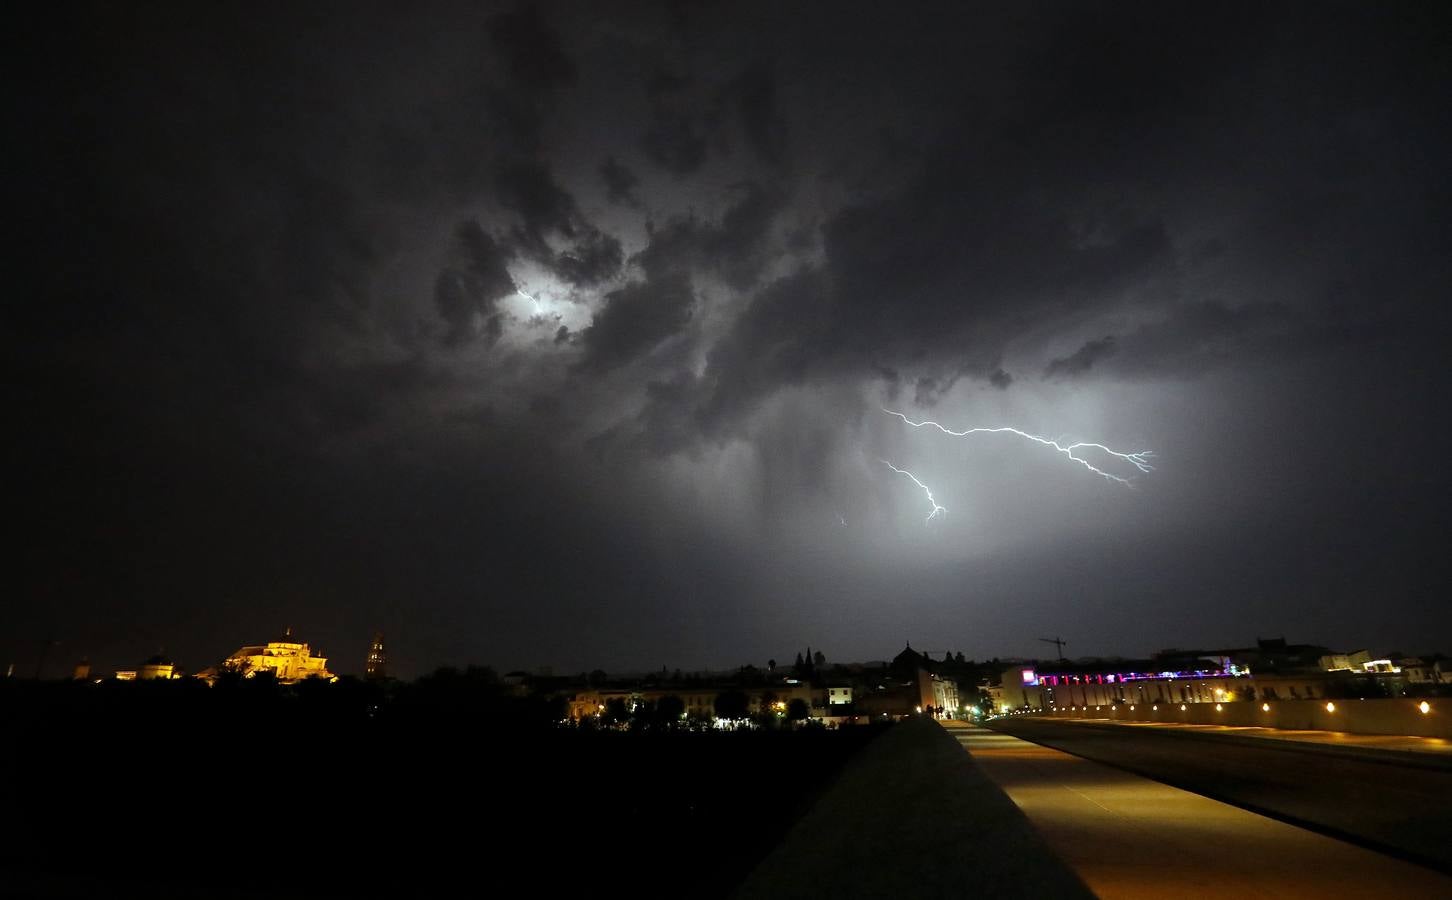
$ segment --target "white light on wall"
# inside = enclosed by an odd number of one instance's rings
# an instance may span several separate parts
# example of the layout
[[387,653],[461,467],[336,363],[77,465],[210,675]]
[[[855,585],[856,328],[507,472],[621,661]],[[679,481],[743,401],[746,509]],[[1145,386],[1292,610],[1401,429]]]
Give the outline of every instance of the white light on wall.
[[1336,708],[1334,702],[1327,702],[1326,707],[1327,712],[1335,712]]
[[1268,703],[1263,703],[1261,708],[1263,712],[1270,712],[1270,707]]
[[1417,707],[1422,714],[1428,714],[1431,708],[1429,703],[1426,701],[1422,701]]

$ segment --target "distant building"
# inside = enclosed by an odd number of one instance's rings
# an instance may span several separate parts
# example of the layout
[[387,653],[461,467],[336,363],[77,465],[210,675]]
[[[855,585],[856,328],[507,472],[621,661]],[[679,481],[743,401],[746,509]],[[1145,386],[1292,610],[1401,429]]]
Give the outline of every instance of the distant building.
[[[1147,660],[1098,660],[1025,662],[1004,670],[999,684],[984,688],[993,701],[994,712],[1061,707],[1213,703],[1243,700],[1292,700],[1325,698],[1332,689],[1333,677],[1320,662],[1335,655],[1309,645],[1287,646],[1282,640],[1258,642],[1258,648],[1211,651],[1167,651]],[[1252,672],[1254,663],[1265,667]]]
[[843,715],[852,700],[852,688],[848,686],[818,687],[794,678],[763,686],[691,683],[668,687],[654,687],[586,688],[575,692],[568,700],[569,717],[579,720],[604,713],[611,701],[620,701],[629,712],[644,704],[658,704],[664,697],[673,696],[682,701],[684,717],[699,720],[714,719],[717,696],[724,692],[741,692],[747,696],[749,714],[753,716],[775,713],[785,714],[792,701],[801,700],[807,707],[811,719]]
[[1406,677],[1407,683],[1417,685],[1445,685],[1452,684],[1452,660],[1437,656],[1432,658],[1416,657],[1408,657],[1398,660],[1397,664]]
[[279,683],[292,683],[312,676],[335,681],[335,677],[326,667],[327,657],[313,656],[310,644],[293,641],[290,628],[285,631],[284,640],[269,642],[264,645],[243,646],[224,661],[222,668],[251,677],[263,672],[271,672]]
[[[161,652],[145,660],[139,667],[114,671],[114,678],[119,681],[154,680],[169,680],[183,677],[183,674],[173,661]],[[74,678],[79,679],[83,677],[80,673],[82,666],[78,664]],[[84,663],[86,670],[86,676],[89,677],[89,665]]]
[[88,659],[82,659],[76,665],[73,670],[72,679],[78,681],[87,680],[90,676],[91,667]]
[[157,654],[146,660],[137,671],[136,680],[168,680],[181,676],[172,660],[162,654]]
[[365,665],[365,677],[369,679],[385,679],[387,675],[387,658],[384,643],[383,633],[379,631],[374,634],[367,657]]

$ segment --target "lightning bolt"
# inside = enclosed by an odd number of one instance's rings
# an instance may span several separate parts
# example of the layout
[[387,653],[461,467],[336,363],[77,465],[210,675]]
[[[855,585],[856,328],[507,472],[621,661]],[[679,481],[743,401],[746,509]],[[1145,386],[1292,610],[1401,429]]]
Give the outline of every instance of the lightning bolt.
[[1010,427],[974,428],[958,431],[950,429],[935,421],[915,421],[900,412],[882,408],[883,412],[899,418],[912,427],[933,427],[951,436],[960,437],[983,433],[990,434],[1008,433],[1049,447],[1060,453],[1094,473],[1110,481],[1132,487],[1132,480],[1098,468],[1084,458],[1075,455],[1075,451],[1082,449],[1094,449],[1130,463],[1141,473],[1153,471],[1151,460],[1154,456],[1154,451],[1121,452],[1098,443],[1086,442],[1077,442],[1065,445],[1053,440]]
[[522,289],[516,287],[516,293],[534,303],[537,311],[541,309],[540,301],[534,296],[526,292]]
[[930,489],[909,471],[897,467],[885,460],[880,460],[896,473],[905,475],[913,481],[917,486],[923,490],[933,508],[927,517],[925,523],[930,522],[938,516],[946,514],[947,510],[936,502]]

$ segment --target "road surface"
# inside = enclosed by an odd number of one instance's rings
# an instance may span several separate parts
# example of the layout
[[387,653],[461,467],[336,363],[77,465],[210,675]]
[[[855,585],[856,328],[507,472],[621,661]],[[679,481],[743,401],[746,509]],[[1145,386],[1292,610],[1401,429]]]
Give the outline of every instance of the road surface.
[[1320,898],[1331,897],[1452,896],[1452,879],[1432,870],[1117,769],[1001,733],[951,722],[947,728],[968,751],[977,767],[1020,807],[1057,856],[1068,863],[1095,893],[1106,900],[1162,900],[1166,898]]
[[1452,874],[1452,761],[1440,754],[1372,752],[1319,745],[1310,747],[1292,742],[1228,737],[1213,732],[1051,721],[1033,717],[994,720],[995,729],[1331,835]]

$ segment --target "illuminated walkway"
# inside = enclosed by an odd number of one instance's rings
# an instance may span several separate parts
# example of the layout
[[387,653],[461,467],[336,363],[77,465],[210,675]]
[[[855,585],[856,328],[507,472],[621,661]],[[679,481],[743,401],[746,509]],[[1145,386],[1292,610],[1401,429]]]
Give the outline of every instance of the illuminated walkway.
[[1041,716],[1057,722],[1105,725],[1212,734],[1222,734],[1261,739],[1299,742],[1347,748],[1437,754],[1452,757],[1452,742],[1444,738],[1411,736],[1358,734],[1332,731],[1279,729],[1245,726],[1228,726],[1170,723],[1123,722],[1100,718],[1072,718],[1065,716]]
[[944,725],[969,752],[980,769],[1016,803],[1059,857],[1069,864],[1098,896],[1105,898],[1324,898],[1330,896],[1452,896],[1452,878],[1185,791],[1007,735],[951,721]]

